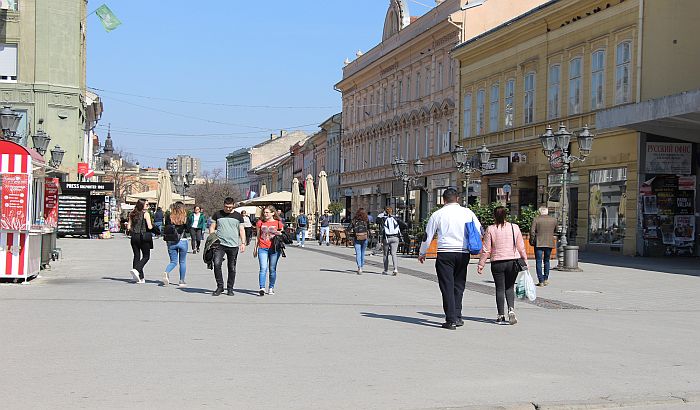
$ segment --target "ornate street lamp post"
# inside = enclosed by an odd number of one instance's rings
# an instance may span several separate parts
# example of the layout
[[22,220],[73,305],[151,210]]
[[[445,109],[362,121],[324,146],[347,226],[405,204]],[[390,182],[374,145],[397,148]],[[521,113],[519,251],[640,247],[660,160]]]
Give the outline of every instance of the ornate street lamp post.
[[483,144],[476,152],[478,156],[480,167],[476,168],[472,166],[472,161],[468,154],[468,150],[460,145],[455,145],[454,149],[451,152],[453,160],[458,171],[465,176],[464,201],[465,206],[468,205],[468,191],[472,173],[477,173],[481,174],[485,169],[486,164],[490,161],[491,151]]
[[4,106],[2,110],[0,110],[0,127],[2,130],[3,138],[10,141],[17,143],[19,141],[19,137],[16,132],[22,117],[21,114],[15,112],[8,106]]
[[545,133],[540,136],[543,152],[552,166],[558,165],[562,168],[561,217],[561,237],[558,249],[558,270],[580,271],[578,264],[578,246],[568,246],[569,206],[567,186],[571,164],[577,161],[583,162],[591,152],[594,135],[590,133],[587,124],[578,134],[579,156],[571,155],[570,148],[572,133],[568,131],[562,122],[557,132],[553,134],[551,126],[547,126]]
[[46,153],[51,137],[43,131],[39,130],[36,134],[32,136],[33,143],[36,150],[42,157]]
[[424,165],[420,159],[416,159],[413,163],[413,167],[414,175],[408,175],[408,162],[402,158],[395,158],[391,165],[394,177],[398,180],[403,182],[405,199],[404,220],[408,225],[409,221],[409,210],[408,206],[410,194],[409,191],[409,185],[422,175],[423,171]]
[[63,156],[64,158],[65,151],[60,148],[61,147],[57,145],[49,152],[51,153],[50,166],[54,168],[58,168],[62,162]]

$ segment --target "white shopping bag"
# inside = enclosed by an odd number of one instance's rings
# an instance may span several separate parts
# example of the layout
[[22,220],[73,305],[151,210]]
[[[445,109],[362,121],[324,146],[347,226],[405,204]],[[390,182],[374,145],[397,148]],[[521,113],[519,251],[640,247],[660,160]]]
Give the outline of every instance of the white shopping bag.
[[528,271],[521,271],[516,281],[516,296],[519,298],[523,298],[527,297],[530,301],[534,301],[536,298],[536,288],[533,279]]

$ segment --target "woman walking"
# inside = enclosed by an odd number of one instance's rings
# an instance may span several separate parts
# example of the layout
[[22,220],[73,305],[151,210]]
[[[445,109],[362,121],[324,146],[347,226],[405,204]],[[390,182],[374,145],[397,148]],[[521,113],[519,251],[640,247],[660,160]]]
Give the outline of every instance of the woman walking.
[[150,251],[153,247],[152,234],[149,232],[153,229],[150,214],[147,210],[147,201],[143,199],[139,199],[136,204],[134,209],[130,212],[128,220],[127,228],[131,233],[131,238],[130,242],[133,253],[133,259],[131,273],[136,283],[145,284],[145,279],[143,270],[150,257]]
[[267,292],[270,296],[275,294],[274,290],[276,282],[276,269],[280,254],[273,246],[273,237],[283,234],[284,226],[278,215],[274,206],[267,206],[263,211],[262,217],[256,222],[256,231],[257,235],[255,248],[253,252],[253,257],[257,256],[259,263],[259,296],[265,295],[268,272],[269,270],[269,287]]
[[170,263],[167,265],[163,274],[163,286],[170,284],[169,273],[179,264],[179,287],[186,287],[185,277],[186,275],[186,260],[188,249],[188,241],[185,236],[188,227],[192,228],[192,224],[188,222],[188,217],[183,203],[179,201],[171,206],[171,210],[169,215],[166,219],[163,238],[166,242],[170,259]]
[[519,225],[506,222],[507,209],[499,205],[494,211],[495,224],[488,227],[484,239],[483,251],[478,264],[477,272],[481,275],[487,258],[491,258],[491,269],[496,288],[496,301],[498,313],[496,324],[502,324],[506,322],[504,307],[504,302],[507,302],[508,310],[508,322],[512,325],[517,323],[514,307],[515,295],[514,286],[519,270],[519,258],[527,265],[527,255]]
[[245,234],[246,234],[246,246],[248,246],[251,240],[253,227],[252,221],[245,210],[241,210],[241,216],[243,217]]
[[397,254],[402,232],[400,231],[407,229],[407,224],[393,216],[393,208],[387,206],[382,216],[378,216],[377,219],[380,225],[381,235],[381,241],[383,249],[383,274],[388,275],[389,257],[391,257],[393,265],[393,271],[392,275],[396,276],[398,273]]
[[354,247],[356,255],[357,271],[358,275],[362,275],[365,258],[365,253],[368,245],[369,223],[368,217],[364,208],[359,208],[350,224],[350,230],[354,239]]
[[193,253],[197,253],[200,252],[200,247],[202,239],[203,231],[206,228],[207,222],[206,218],[201,210],[200,206],[195,206],[192,213],[187,216],[186,226],[189,227],[190,236],[192,239],[192,244],[191,244]]

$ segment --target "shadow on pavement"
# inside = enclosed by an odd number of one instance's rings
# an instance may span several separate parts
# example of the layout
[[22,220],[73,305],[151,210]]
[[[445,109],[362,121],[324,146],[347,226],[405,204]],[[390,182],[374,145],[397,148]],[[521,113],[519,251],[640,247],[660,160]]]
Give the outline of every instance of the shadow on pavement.
[[[183,288],[178,288],[178,290],[186,293],[195,294],[203,294],[210,295],[213,293],[214,289],[195,288],[191,287],[185,287]],[[258,296],[258,292],[253,290],[245,289],[238,289],[234,288],[234,294],[244,294],[249,295]],[[226,292],[224,291],[221,296],[226,296]]]
[[[343,273],[353,275],[357,275],[357,271],[355,270],[350,269],[344,270],[324,269],[319,269],[319,271],[324,272],[330,272]],[[366,274],[381,275],[381,272],[364,271],[363,269],[363,274]]]
[[[483,323],[496,324],[495,320],[487,318],[479,317],[462,316],[462,320],[467,321],[478,322]],[[440,318],[440,319],[444,318],[444,314],[441,313],[439,314],[428,312],[416,312],[419,314],[431,317]]]
[[[103,280],[108,280],[126,283],[131,284],[135,284],[134,279],[130,278],[124,278],[106,277],[102,277]],[[147,279],[145,280],[146,284],[157,284],[162,286],[162,281],[158,280],[151,280]]]
[[432,327],[441,327],[441,323],[433,321],[415,317],[411,317],[395,315],[384,315],[368,312],[363,312],[360,314],[364,317],[389,320],[400,322],[409,323],[423,326]]
[[581,254],[579,260],[581,262],[609,266],[621,267],[642,270],[692,276],[700,276],[700,269],[697,268],[700,264],[700,258],[694,257],[640,257],[604,254],[604,253],[587,252]]

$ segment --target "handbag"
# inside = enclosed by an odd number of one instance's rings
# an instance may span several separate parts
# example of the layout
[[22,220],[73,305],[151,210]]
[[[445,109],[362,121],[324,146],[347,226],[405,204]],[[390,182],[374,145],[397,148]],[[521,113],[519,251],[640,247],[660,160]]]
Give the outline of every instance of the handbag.
[[[524,259],[522,258],[518,258],[514,260],[517,270],[517,272],[528,271],[528,266]],[[513,224],[511,223],[512,234],[513,238],[513,245],[516,252],[517,254],[517,249],[515,236],[514,231]]]
[[[150,249],[153,249],[153,233],[146,230],[143,231],[145,232],[140,233],[140,238],[142,242],[146,242],[149,246]],[[146,217],[142,216],[142,222],[141,220],[142,227],[146,228],[145,227],[145,218]]]

